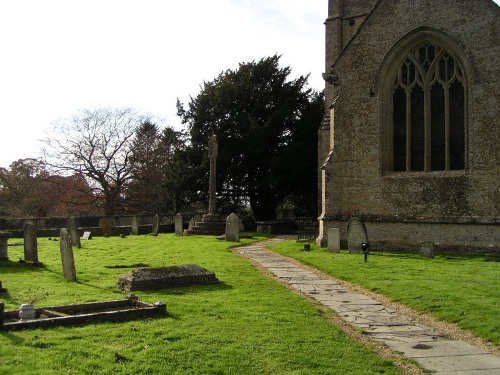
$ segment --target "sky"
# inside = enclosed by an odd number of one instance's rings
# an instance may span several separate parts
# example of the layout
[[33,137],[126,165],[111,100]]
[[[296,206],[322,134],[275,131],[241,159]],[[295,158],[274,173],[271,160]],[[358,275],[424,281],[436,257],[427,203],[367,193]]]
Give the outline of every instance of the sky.
[[39,156],[41,141],[54,122],[69,117],[80,110],[102,107],[130,107],[160,119],[160,125],[183,129],[175,110],[177,97],[185,104],[199,93],[202,83],[211,81],[227,69],[236,70],[239,63],[255,61],[277,54],[281,55],[280,66],[292,68],[291,78],[309,74],[309,87],[319,91],[325,86],[321,75],[324,71],[324,22],[327,16],[327,0],[52,0],[0,0],[0,167],[8,168],[14,160]]
[[327,0],[140,0],[1,0],[0,8],[0,167],[8,168],[11,163],[19,159],[39,156],[42,140],[54,121],[70,117],[81,109],[103,107],[129,107],[161,119],[161,125],[183,128],[176,114],[176,98],[186,104],[199,93],[201,85],[216,78],[223,70],[237,70],[239,63],[254,61],[277,54],[281,55],[280,65],[292,68],[291,78],[310,74],[309,87],[319,91],[325,87],[321,74],[324,70],[324,22],[327,16]]

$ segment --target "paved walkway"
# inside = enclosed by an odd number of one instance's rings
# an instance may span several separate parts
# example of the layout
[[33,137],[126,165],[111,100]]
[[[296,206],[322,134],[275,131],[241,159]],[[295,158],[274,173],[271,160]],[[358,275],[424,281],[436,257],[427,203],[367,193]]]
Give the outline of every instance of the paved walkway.
[[301,266],[278,254],[265,250],[264,246],[286,240],[283,238],[274,238],[233,250],[269,270],[285,284],[301,293],[310,297],[336,312],[341,318],[354,327],[362,330],[373,339],[384,343],[394,351],[414,360],[427,371],[442,375],[500,375],[500,357],[463,341],[445,339],[445,335],[430,327],[420,324],[410,317],[399,313],[386,307],[381,303],[363,294],[351,291],[328,277]]

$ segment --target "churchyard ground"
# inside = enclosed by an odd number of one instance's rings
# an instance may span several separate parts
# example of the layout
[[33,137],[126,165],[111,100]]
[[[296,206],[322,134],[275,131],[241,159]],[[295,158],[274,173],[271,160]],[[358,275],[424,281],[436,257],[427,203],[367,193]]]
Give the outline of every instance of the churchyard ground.
[[17,309],[21,303],[35,300],[35,307],[120,299],[127,294],[114,288],[120,276],[134,269],[140,264],[156,267],[194,263],[213,271],[221,282],[217,285],[173,288],[164,290],[135,292],[141,301],[152,303],[161,301],[167,304],[167,317],[115,323],[107,323],[5,332],[0,332],[0,374],[263,374],[401,374],[391,360],[376,355],[373,350],[349,337],[329,322],[329,313],[260,273],[253,265],[230,251],[231,243],[208,236],[176,237],[172,233],[155,236],[101,237],[82,242],[82,249],[74,249],[77,282],[67,281],[63,277],[58,240],[38,238],[38,254],[45,267],[34,267],[17,262],[23,255],[22,240],[9,239],[9,261],[0,263],[1,280],[8,293],[0,296],[7,310]]

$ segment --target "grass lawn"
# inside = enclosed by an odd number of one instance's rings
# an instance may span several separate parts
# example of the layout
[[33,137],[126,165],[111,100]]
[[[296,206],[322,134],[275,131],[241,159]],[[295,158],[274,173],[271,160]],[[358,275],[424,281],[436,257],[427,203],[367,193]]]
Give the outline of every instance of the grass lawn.
[[[401,374],[391,361],[375,355],[370,349],[348,337],[328,321],[328,314],[257,271],[249,262],[230,252],[229,243],[210,237],[175,237],[172,233],[155,236],[140,236],[97,238],[82,243],[83,247],[74,251],[78,282],[66,282],[63,277],[58,242],[43,238],[38,239],[39,259],[46,266],[38,268],[17,262],[23,255],[22,240],[10,239],[9,260],[0,262],[0,279],[9,292],[0,296],[9,311],[34,297],[39,297],[36,307],[124,298],[125,294],[113,288],[119,277],[135,268],[134,264],[142,263],[155,267],[194,263],[215,272],[221,283],[217,285],[179,288],[158,291],[136,292],[140,300],[151,303],[161,301],[167,304],[168,317],[126,322],[5,332],[0,332],[0,374],[232,374]],[[114,360],[116,352],[121,356],[119,361]]]
[[311,252],[303,252],[303,244],[292,241],[269,246],[271,250],[296,259],[325,273],[387,296],[391,299],[409,306],[418,311],[430,313],[439,319],[455,323],[481,337],[500,346],[500,257],[463,255],[439,255],[432,259],[423,258],[416,254],[391,253],[387,252],[371,252],[365,264],[363,260],[363,254],[349,254],[346,250],[339,253],[329,253],[326,249],[311,245]]

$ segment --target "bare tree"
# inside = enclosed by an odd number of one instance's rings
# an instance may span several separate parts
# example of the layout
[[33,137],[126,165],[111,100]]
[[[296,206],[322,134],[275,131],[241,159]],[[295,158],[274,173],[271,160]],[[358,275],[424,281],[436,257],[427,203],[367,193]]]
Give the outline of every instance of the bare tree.
[[106,215],[112,215],[120,210],[123,198],[123,191],[128,181],[132,178],[133,162],[131,156],[134,151],[134,144],[133,140],[138,127],[149,118],[130,108],[99,108],[95,109],[84,109],[75,114],[72,118],[54,123],[53,133],[44,140],[45,146],[43,152],[45,164],[60,174],[67,175],[78,174],[84,176],[93,190],[95,197],[101,200]]

